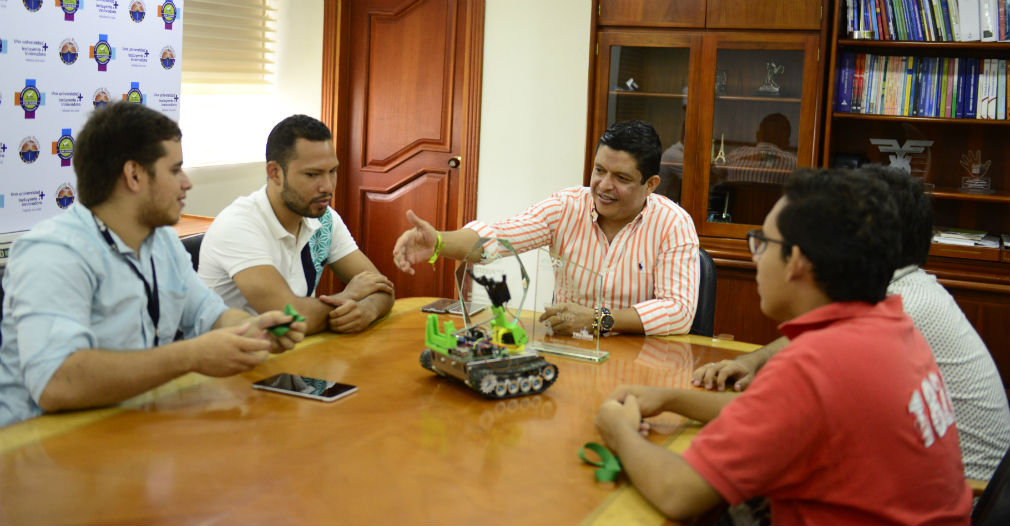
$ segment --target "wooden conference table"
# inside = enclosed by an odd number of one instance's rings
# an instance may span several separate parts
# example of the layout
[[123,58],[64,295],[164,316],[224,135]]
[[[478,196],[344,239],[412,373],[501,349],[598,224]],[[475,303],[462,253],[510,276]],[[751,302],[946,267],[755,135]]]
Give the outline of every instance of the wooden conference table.
[[[113,408],[45,416],[0,429],[0,524],[121,523],[250,524],[334,523],[487,524],[662,524],[663,518],[626,482],[596,483],[592,469],[576,456],[587,441],[601,441],[592,421],[602,400],[621,383],[687,387],[692,369],[703,363],[724,359],[755,346],[692,336],[661,338],[618,336],[603,340],[611,358],[600,365],[547,355],[560,369],[557,383],[540,395],[502,401],[486,400],[453,381],[438,377],[419,365],[425,317],[418,309],[428,299],[398,299],[392,314],[361,335],[315,335],[291,352],[279,355],[247,373],[218,380],[190,374]],[[278,372],[288,372],[359,385],[359,392],[331,404],[253,390],[250,383]],[[682,451],[696,426],[675,415],[662,415],[657,422],[664,434],[652,434],[652,441]]]

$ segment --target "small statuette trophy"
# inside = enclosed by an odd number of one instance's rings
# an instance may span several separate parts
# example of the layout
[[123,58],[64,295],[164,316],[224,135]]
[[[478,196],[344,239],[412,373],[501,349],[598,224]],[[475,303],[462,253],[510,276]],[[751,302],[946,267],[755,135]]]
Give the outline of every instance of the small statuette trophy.
[[715,81],[715,93],[718,95],[725,95],[727,92],[727,81],[728,75],[726,70],[718,70],[716,74]]
[[712,164],[726,164],[726,158],[724,146],[724,131],[720,138],[720,145],[717,153],[715,147],[715,142],[714,139],[712,145],[712,149],[711,160]]
[[766,62],[766,77],[764,83],[757,89],[758,93],[762,94],[778,96],[780,93],[780,85],[776,82],[775,77],[784,73],[786,66],[778,64],[773,60]]
[[962,176],[960,191],[964,193],[981,194],[989,194],[993,193],[991,185],[991,178],[986,176],[991,166],[991,160],[983,162],[981,156],[980,150],[971,151],[970,150],[961,156],[960,164],[967,171],[968,176]]

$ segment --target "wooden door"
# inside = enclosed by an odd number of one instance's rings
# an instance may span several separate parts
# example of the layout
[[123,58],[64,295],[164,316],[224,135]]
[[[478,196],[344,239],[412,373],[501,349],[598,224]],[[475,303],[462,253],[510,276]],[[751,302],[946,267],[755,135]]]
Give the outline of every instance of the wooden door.
[[[418,263],[414,277],[399,271],[392,263],[392,251],[396,238],[409,226],[404,215],[409,208],[440,230],[454,230],[475,217],[477,164],[484,5],[481,0],[355,0],[338,4],[339,35],[335,38],[329,26],[323,43],[339,50],[339,68],[324,67],[324,99],[329,94],[337,103],[323,110],[336,125],[340,175],[334,204],[365,254],[395,283],[397,296],[453,296],[452,262],[441,261],[434,267]],[[336,79],[327,90],[326,81]]]

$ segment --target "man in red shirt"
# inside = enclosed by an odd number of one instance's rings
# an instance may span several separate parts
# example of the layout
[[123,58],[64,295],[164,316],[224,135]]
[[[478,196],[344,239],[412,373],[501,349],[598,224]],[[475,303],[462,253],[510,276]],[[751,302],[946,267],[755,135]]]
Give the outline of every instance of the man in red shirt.
[[[761,229],[747,234],[755,265],[762,312],[777,321],[791,343],[766,364],[761,376],[744,394],[641,387],[621,387],[601,406],[596,423],[607,445],[616,451],[633,484],[667,516],[677,519],[694,516],[725,501],[735,505],[760,494],[770,499],[773,523],[796,524],[968,524],[972,495],[963,477],[957,433],[949,397],[927,344],[904,312],[899,298],[885,298],[887,285],[897,264],[900,244],[896,207],[885,184],[864,174],[801,170],[794,173]],[[640,435],[649,431],[642,418],[670,410],[707,423],[682,457],[650,443]]]

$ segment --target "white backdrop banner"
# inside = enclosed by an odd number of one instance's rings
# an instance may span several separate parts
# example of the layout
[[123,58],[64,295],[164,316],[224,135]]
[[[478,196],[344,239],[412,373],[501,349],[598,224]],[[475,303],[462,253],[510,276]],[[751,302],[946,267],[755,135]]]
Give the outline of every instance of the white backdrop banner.
[[0,258],[7,256],[4,246],[40,221],[53,216],[70,206],[76,198],[76,179],[71,165],[76,135],[93,110],[111,101],[124,99],[151,107],[178,121],[179,105],[183,0],[0,0],[0,177]]

